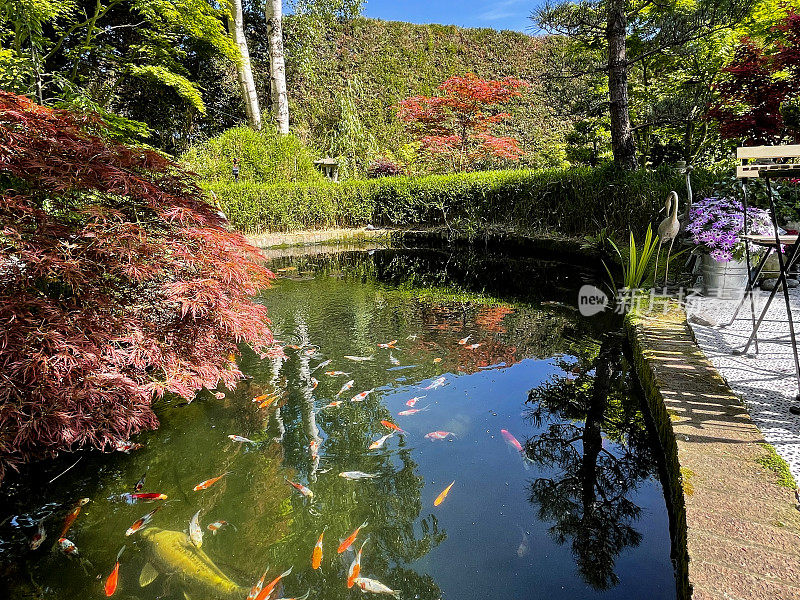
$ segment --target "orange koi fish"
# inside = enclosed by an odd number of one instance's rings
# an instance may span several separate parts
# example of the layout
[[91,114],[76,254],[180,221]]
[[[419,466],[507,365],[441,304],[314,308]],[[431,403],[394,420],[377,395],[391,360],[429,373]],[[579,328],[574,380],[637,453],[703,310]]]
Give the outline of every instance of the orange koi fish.
[[266,394],[260,395],[258,396],[253,398],[252,401],[254,403],[259,403],[268,398],[273,394]]
[[508,430],[502,429],[501,434],[505,439],[508,444],[520,452],[524,451],[523,447],[520,443]]
[[339,406],[344,402],[341,400],[336,400],[338,401],[333,401],[326,405],[321,408],[323,409],[330,408],[334,408]]
[[357,528],[351,535],[341,542],[337,550],[337,553],[340,554],[346,551],[353,543],[357,537],[361,529],[367,526],[368,522],[366,520],[362,525]]
[[153,510],[142,517],[133,523],[126,531],[125,535],[129,536],[137,532],[147,525],[161,506],[158,506]]
[[280,398],[277,394],[267,398],[258,405],[258,409],[263,409],[268,407],[277,400]]
[[206,490],[218,481],[230,473],[227,472],[217,477],[206,480],[194,486],[193,491]]
[[365,400],[369,395],[375,391],[374,388],[360,393],[352,397],[351,400],[353,402],[360,402]]
[[381,420],[380,423],[384,426],[400,433],[404,433],[404,432],[400,427],[393,423],[387,420]]
[[60,536],[63,539],[66,535],[66,534],[76,519],[79,514],[81,510],[81,505],[79,504],[72,509],[65,519],[65,523]]
[[266,600],[270,595],[281,579],[289,575],[292,571],[292,566],[289,569],[278,576],[272,581],[264,587],[256,597],[255,600]]
[[468,335],[468,336],[459,340],[458,339],[458,344],[461,345],[465,345],[472,336],[470,335]]
[[261,577],[254,585],[251,589],[248,595],[246,600],[254,600],[258,596],[262,589],[266,577],[269,569],[269,567],[265,571]]
[[410,409],[398,412],[398,416],[409,416],[415,414],[419,412],[428,410],[430,406],[426,406],[426,407],[418,409]]
[[444,500],[453,486],[455,482],[454,480],[450,485],[445,488],[437,497],[434,501],[434,506],[439,506]]
[[435,440],[444,440],[449,436],[456,437],[454,433],[446,431],[434,431],[429,433],[424,436],[426,439]]
[[303,485],[298,483],[293,482],[287,479],[286,478],[286,482],[300,492],[303,496],[313,500],[313,493],[310,489]]
[[415,397],[407,401],[406,402],[405,404],[410,407],[414,407],[418,401],[426,397],[424,394],[423,396],[421,396]]
[[336,395],[335,398],[337,398],[343,393],[348,390],[352,388],[354,384],[354,380],[349,380],[351,381],[346,382],[339,391]]
[[320,535],[317,542],[314,547],[312,554],[312,561],[311,559],[312,568],[315,570],[319,569],[323,556],[323,539],[325,531],[323,531]]
[[112,571],[106,580],[104,587],[105,593],[107,597],[113,596],[117,588],[120,563],[120,558],[125,548],[124,544],[117,555],[115,565]]
[[360,574],[362,552],[365,545],[369,539],[368,537],[362,544],[356,556],[350,566],[348,572],[347,587],[352,588],[356,579]]
[[437,364],[443,361],[441,357],[437,357],[433,359],[433,361],[436,365]]
[[[395,339],[387,343],[379,343],[378,346],[380,348],[387,349],[391,349],[395,348],[396,343],[397,344],[398,340]],[[350,587],[352,586],[347,586]]]

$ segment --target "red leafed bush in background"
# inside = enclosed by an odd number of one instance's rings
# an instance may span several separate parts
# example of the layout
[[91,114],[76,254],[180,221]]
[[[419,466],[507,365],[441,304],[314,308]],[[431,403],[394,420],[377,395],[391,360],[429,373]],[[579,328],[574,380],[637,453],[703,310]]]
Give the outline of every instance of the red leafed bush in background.
[[401,175],[403,172],[403,168],[387,157],[380,157],[369,164],[367,171],[367,177],[372,178],[389,177]]
[[774,28],[775,39],[768,47],[763,47],[749,38],[743,38],[736,50],[733,60],[723,71],[728,77],[717,86],[720,98],[708,115],[720,123],[720,132],[723,138],[737,140],[746,145],[764,144],[769,145],[781,143],[787,140],[800,140],[800,15],[791,11],[785,19]]
[[463,76],[451,77],[441,84],[442,96],[414,96],[401,101],[398,106],[398,116],[409,125],[412,131],[419,136],[424,149],[432,155],[440,157],[451,170],[461,171],[475,169],[493,158],[516,161],[523,155],[518,140],[511,137],[496,136],[493,130],[495,126],[510,117],[509,113],[496,112],[500,106],[521,95],[521,89],[527,86],[526,82],[510,77],[499,80],[485,80],[470,73]]
[[268,285],[273,275],[262,264],[258,250],[238,234],[226,230],[224,219],[203,200],[202,192],[178,166],[154,152],[125,146],[102,138],[104,125],[98,118],[40,107],[27,99],[0,91],[0,478],[8,465],[78,447],[112,449],[139,431],[158,425],[150,403],[167,391],[190,400],[199,389],[234,385],[242,375],[230,357],[244,340],[260,351],[273,342],[265,309],[250,297]]

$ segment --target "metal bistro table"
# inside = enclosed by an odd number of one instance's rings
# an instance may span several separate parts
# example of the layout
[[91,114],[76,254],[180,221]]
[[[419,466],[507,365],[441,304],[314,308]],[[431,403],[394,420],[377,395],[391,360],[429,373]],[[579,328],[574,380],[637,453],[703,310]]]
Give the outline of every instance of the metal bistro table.
[[[752,332],[744,347],[736,354],[746,354],[752,345],[758,354],[758,331],[779,289],[783,292],[798,389],[795,400],[800,402],[800,360],[798,356],[797,340],[787,281],[789,270],[800,258],[800,235],[780,235],[771,180],[781,178],[800,179],[800,145],[786,145],[784,146],[768,146],[742,147],[737,149],[737,158],[743,163],[737,167],[737,177],[742,183],[744,219],[743,239],[751,243],[745,244],[745,256],[747,265],[748,277],[745,293],[727,326],[733,323],[747,298],[749,298],[752,324]],[[773,226],[774,235],[748,235],[748,224],[747,179],[759,178],[764,180],[769,202],[769,211]],[[763,270],[768,258],[774,251],[777,255],[779,267],[778,279],[758,317],[752,291]],[[749,244],[765,247],[766,251],[753,270]],[[800,407],[791,407],[791,411],[796,414],[800,414]],[[785,252],[778,251],[781,246],[785,247]]]

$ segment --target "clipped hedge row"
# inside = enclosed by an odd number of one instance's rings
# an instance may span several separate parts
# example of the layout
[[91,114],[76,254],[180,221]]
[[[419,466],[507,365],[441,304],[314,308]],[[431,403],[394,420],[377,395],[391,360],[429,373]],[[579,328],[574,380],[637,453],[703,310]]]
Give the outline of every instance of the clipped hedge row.
[[[248,183],[214,183],[207,186],[216,193],[222,207],[235,227],[247,234],[331,227],[363,226],[368,223],[387,226],[447,226],[472,234],[498,227],[528,233],[554,233],[565,236],[594,234],[603,228],[619,232],[640,231],[655,219],[669,191],[674,189],[685,199],[685,178],[670,169],[625,173],[612,168],[594,169],[588,168],[494,171],[415,178],[396,177],[338,183],[265,185]],[[692,175],[695,198],[710,193],[716,178],[714,172],[699,170]]]

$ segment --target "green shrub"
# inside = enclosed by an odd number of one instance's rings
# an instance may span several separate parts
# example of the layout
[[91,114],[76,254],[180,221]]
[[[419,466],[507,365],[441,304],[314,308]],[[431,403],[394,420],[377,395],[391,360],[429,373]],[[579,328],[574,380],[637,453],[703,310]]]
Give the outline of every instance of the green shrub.
[[203,180],[211,182],[233,182],[232,167],[234,158],[238,158],[240,165],[240,181],[253,183],[276,184],[291,182],[305,182],[310,183],[323,181],[325,177],[313,166],[314,154],[294,135],[279,136],[274,128],[268,127],[261,131],[255,131],[245,126],[232,128],[219,135],[189,149],[182,157],[182,162]]
[[[630,229],[641,231],[657,219],[658,212],[670,190],[676,190],[685,203],[685,185],[683,177],[668,169],[627,173],[608,168],[594,169],[588,168],[494,171],[420,177],[394,177],[337,183],[271,185],[216,183],[209,186],[217,195],[223,209],[236,227],[247,233],[341,226],[359,226],[371,223],[387,226],[446,226],[475,236],[489,229],[506,229],[524,233],[584,236],[605,228],[612,232],[627,234]],[[716,174],[698,169],[692,177],[696,198],[709,193]]]

